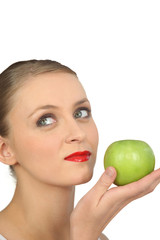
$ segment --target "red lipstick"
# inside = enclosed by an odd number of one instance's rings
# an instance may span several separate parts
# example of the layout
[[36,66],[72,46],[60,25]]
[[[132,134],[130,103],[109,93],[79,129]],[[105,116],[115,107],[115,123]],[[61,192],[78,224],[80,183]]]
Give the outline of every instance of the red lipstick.
[[76,162],[84,162],[89,160],[91,154],[92,153],[88,151],[85,151],[81,152],[76,152],[64,158],[64,160]]

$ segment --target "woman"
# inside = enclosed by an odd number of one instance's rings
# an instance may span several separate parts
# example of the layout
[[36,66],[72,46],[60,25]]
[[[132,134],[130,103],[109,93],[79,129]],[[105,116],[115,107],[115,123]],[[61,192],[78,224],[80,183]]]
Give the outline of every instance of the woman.
[[103,230],[117,213],[130,202],[135,199],[141,197],[150,192],[155,188],[160,181],[160,170],[157,170],[140,180],[134,183],[125,186],[108,189],[113,182],[116,176],[116,172],[114,168],[110,167],[106,169],[97,183],[79,202],[74,209],[74,197],[75,185],[81,184],[89,181],[92,177],[96,157],[98,141],[98,135],[96,127],[91,114],[91,107],[86,94],[75,72],[65,66],[53,61],[45,60],[32,60],[13,64],[0,75],[0,161],[10,166],[12,172],[16,177],[17,181],[15,193],[11,202],[0,214],[0,233],[6,240],[37,240],[41,239],[54,240],[77,240],[81,239],[86,240],[108,239],[101,234]]

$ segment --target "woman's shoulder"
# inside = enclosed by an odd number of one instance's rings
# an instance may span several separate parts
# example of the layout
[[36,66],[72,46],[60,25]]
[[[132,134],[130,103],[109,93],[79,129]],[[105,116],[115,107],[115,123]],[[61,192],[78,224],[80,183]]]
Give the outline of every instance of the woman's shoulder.
[[[0,232],[3,226],[2,225],[3,225],[3,222],[2,219],[3,219],[3,213],[2,212],[0,212]],[[1,232],[0,233],[1,233]]]
[[8,221],[7,221],[3,210],[2,212],[1,210],[0,215],[0,240],[6,240],[6,238],[4,237],[7,232],[7,229],[9,229]]
[[6,240],[8,239],[4,238],[0,233],[0,240]]
[[[4,211],[0,211],[0,231],[1,229],[3,227],[5,219],[5,216]],[[0,232],[0,233],[1,233],[2,232]]]
[[[3,212],[0,212],[0,240],[6,240],[6,238],[4,238],[1,234],[3,234],[3,232],[1,232],[5,227],[6,229],[6,224],[4,224],[5,220],[4,222],[5,217],[4,219],[4,214],[3,213],[5,212],[1,211]],[[106,234],[101,233],[99,240],[110,240],[104,235]]]

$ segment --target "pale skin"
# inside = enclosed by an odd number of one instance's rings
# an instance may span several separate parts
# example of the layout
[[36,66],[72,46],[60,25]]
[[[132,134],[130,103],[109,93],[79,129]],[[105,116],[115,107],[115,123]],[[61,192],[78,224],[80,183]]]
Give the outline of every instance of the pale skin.
[[[96,126],[90,113],[90,104],[83,88],[76,76],[68,73],[56,72],[58,73],[47,73],[39,75],[35,77],[30,77],[14,96],[14,106],[8,114],[7,118],[10,125],[10,129],[9,136],[5,138],[0,137],[0,161],[8,165],[13,165],[17,178],[17,187],[13,198],[11,202],[0,214],[0,233],[8,239],[35,240],[43,239],[52,240],[77,240],[81,239],[86,240],[97,240],[100,235],[102,240],[107,238],[100,234],[116,214],[130,202],[154,190],[154,189],[160,181],[160,168],[137,182],[121,187],[116,187],[109,189],[116,176],[116,172],[114,168],[110,167],[106,170],[93,188],[82,198],[74,209],[74,195],[75,185],[87,182],[92,178],[94,166],[96,158],[98,141],[98,134]],[[72,153],[87,150],[92,153],[89,161],[80,163],[65,161],[64,158]],[[45,114],[45,119],[40,120]],[[112,175],[108,174],[111,169]]]

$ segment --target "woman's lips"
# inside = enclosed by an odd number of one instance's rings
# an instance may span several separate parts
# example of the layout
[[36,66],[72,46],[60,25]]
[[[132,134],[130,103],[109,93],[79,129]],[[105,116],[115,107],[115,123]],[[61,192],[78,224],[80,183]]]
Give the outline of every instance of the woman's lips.
[[91,154],[92,153],[88,151],[85,151],[81,152],[76,152],[64,158],[64,160],[76,162],[84,162],[89,160]]

